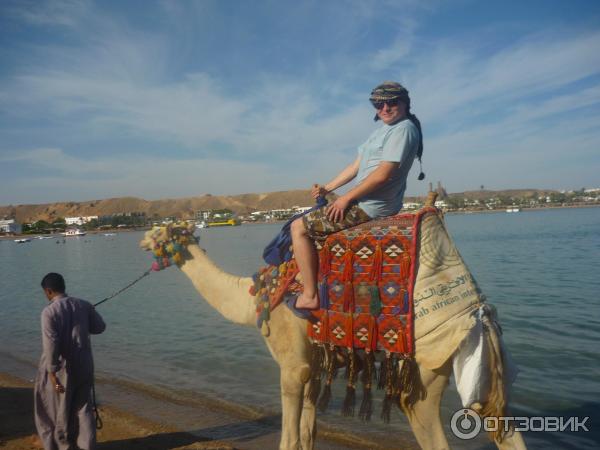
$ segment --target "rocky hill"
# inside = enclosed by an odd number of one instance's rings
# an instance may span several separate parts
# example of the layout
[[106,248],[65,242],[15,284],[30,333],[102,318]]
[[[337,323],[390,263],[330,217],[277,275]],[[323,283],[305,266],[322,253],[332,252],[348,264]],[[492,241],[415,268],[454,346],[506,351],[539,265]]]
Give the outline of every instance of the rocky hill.
[[[51,222],[59,218],[87,216],[97,216],[143,212],[149,217],[157,216],[162,217],[174,216],[184,218],[193,218],[196,211],[214,209],[229,209],[241,215],[256,211],[287,208],[294,206],[310,206],[314,204],[309,190],[294,190],[265,193],[259,193],[242,194],[231,196],[215,196],[208,194],[196,197],[155,200],[151,201],[133,197],[126,197],[80,202],[67,202],[32,205],[18,205],[0,206],[0,218],[6,217],[15,218],[22,223],[44,220]],[[472,199],[484,199],[496,196],[530,198],[546,195],[554,191],[531,189],[497,191],[483,190],[452,194],[449,196],[461,196]],[[407,197],[404,201],[415,201],[419,198]]]
[[196,211],[214,209],[229,209],[239,214],[247,214],[254,211],[287,208],[294,206],[309,206],[315,204],[308,189],[255,194],[243,194],[231,196],[215,196],[208,194],[197,197],[155,200],[151,201],[133,197],[127,197],[79,202],[64,202],[45,204],[0,206],[0,218],[7,217],[16,218],[18,222],[25,223],[40,220],[51,222],[59,218],[87,216],[98,216],[142,212],[150,217],[155,216],[162,217],[175,216],[185,218],[193,218]]

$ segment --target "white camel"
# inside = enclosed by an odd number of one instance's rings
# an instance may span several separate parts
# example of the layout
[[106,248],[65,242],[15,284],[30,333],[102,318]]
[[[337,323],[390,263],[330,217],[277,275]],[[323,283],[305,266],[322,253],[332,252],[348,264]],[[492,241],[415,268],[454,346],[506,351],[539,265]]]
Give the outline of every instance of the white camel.
[[[420,302],[419,308],[415,307],[416,360],[419,367],[421,381],[426,395],[422,396],[410,407],[403,407],[417,441],[423,449],[449,449],[440,417],[440,402],[452,371],[452,358],[461,342],[475,326],[474,311],[481,305],[477,302],[454,312],[452,318],[439,323],[428,320],[432,315],[425,314],[429,286],[445,280],[435,279],[436,266],[448,266],[462,260],[445,230],[442,219],[434,214],[424,221],[422,230],[429,225],[429,239],[421,236],[419,258],[420,263],[415,286],[415,303]],[[280,368],[280,383],[282,410],[282,432],[279,446],[281,450],[314,450],[316,434],[316,404],[309,392],[311,377],[311,355],[313,348],[307,336],[307,323],[284,305],[271,310],[268,336],[264,336],[267,347]],[[202,297],[226,319],[240,325],[256,326],[256,309],[253,296],[248,293],[254,281],[250,278],[231,275],[220,269],[196,243],[190,243],[184,261],[180,261],[180,268],[189,278]],[[482,405],[472,405],[483,415],[494,415],[504,411],[505,402],[502,357],[497,330],[494,326],[486,326],[486,341],[491,357],[490,367],[492,384],[487,402]],[[525,445],[519,432],[511,432],[495,442],[500,449],[524,449]],[[151,251],[158,240],[167,238],[156,230],[147,232],[140,246]]]

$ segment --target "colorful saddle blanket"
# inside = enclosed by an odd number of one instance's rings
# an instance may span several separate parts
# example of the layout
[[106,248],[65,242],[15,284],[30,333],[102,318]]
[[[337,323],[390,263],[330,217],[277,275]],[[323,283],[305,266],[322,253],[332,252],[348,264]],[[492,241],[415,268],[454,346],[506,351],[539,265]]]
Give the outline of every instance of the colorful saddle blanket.
[[[435,210],[431,208],[425,208],[416,213],[406,213],[365,223],[329,236],[319,248],[319,288],[320,310],[314,312],[315,319],[308,324],[309,337],[316,343],[351,349],[362,349],[368,352],[382,350],[401,359],[410,358],[414,353],[413,324],[413,292],[415,273],[416,248],[420,221],[424,214]],[[266,266],[255,275],[255,284],[250,292],[256,296],[259,328],[269,318],[269,312],[287,296],[297,294],[303,287],[297,279],[298,270],[294,259],[279,266]]]
[[319,287],[320,309],[316,314],[318,321],[309,326],[309,336],[313,342],[351,349],[361,349],[368,352],[382,350],[401,359],[410,358],[414,353],[413,324],[413,291],[415,276],[416,249],[420,219],[430,209],[424,209],[415,214],[408,213],[365,223],[329,236],[319,251]]

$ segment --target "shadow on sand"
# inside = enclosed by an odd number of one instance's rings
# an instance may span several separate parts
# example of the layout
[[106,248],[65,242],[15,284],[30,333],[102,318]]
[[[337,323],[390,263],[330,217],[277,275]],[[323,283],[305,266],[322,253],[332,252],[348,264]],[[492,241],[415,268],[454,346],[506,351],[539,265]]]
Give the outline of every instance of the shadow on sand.
[[179,432],[155,434],[150,436],[106,442],[98,444],[98,450],[120,450],[124,448],[156,450],[165,450],[194,444],[198,444],[197,448],[214,450],[221,449],[231,450],[237,447],[216,442],[211,446],[210,441],[237,441],[241,442],[277,432],[280,426],[280,416],[270,416],[264,418],[220,426],[193,430],[189,432]]
[[0,410],[0,446],[5,441],[27,436],[31,435],[35,432],[35,428],[33,416],[33,389],[22,387],[4,387],[0,389],[0,404],[2,407]]

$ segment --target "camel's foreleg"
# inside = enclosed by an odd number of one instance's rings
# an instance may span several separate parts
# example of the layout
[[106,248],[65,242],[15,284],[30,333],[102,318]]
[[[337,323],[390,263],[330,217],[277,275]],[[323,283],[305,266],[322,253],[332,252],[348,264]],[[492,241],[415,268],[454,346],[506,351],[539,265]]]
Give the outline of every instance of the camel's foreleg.
[[[280,450],[300,450],[300,428],[304,398],[304,386],[310,374],[310,366],[308,364],[289,368],[281,368],[281,376],[280,383],[281,387],[282,409],[282,432],[280,444]],[[312,438],[303,437],[303,440],[312,441]],[[302,425],[304,429],[304,421]]]
[[420,367],[420,376],[422,385],[425,390],[426,394],[414,403],[412,407],[403,409],[409,421],[412,430],[421,448],[426,449],[430,449],[441,450],[449,448],[443,428],[440,415],[440,404],[443,393],[448,384],[449,379],[451,372],[451,365],[449,361],[438,369],[433,371]]
[[304,385],[304,397],[301,415],[300,429],[301,445],[303,450],[313,450],[314,448],[317,428],[316,427],[316,406],[315,401],[309,393],[310,381]]

